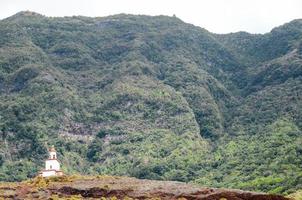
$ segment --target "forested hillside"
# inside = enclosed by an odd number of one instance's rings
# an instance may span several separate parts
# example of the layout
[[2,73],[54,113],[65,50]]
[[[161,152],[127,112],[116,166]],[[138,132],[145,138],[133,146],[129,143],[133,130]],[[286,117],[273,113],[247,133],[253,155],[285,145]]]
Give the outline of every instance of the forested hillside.
[[140,178],[194,182],[205,186],[237,188],[241,189],[286,194],[302,188],[302,20],[298,19],[276,28],[269,33],[256,35],[243,32],[220,35],[186,23],[175,17],[157,16],[116,15],[102,18],[76,17],[53,18],[26,11],[0,21],[0,181],[16,181],[35,176],[42,167],[49,145],[55,145],[65,173],[128,175]]

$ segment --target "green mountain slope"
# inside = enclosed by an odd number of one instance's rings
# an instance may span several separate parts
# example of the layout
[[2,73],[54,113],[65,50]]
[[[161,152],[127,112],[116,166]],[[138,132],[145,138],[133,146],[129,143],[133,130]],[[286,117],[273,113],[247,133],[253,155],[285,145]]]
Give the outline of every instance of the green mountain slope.
[[68,173],[129,175],[141,178],[186,181],[190,181],[214,187],[228,187],[278,193],[285,193],[300,188],[302,180],[301,159],[302,92],[301,83],[302,55],[301,20],[295,20],[264,35],[253,35],[246,33],[218,35],[185,23],[174,17],[159,16],[155,17],[126,15],[118,15],[101,18],[75,17],[51,18],[30,12],[21,12],[0,22],[0,145],[0,180],[12,181],[34,176],[43,165],[48,145],[54,144],[58,150],[64,170]]

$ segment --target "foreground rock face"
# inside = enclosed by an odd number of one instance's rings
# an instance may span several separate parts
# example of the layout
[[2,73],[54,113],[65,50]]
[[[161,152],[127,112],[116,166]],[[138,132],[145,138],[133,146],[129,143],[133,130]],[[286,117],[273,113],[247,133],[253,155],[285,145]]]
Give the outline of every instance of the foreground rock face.
[[83,177],[79,178],[71,177],[65,177],[45,179],[39,178],[30,181],[19,183],[14,183],[0,184],[0,198],[9,199],[99,199],[103,197],[103,199],[123,199],[127,200],[136,199],[151,199],[174,200],[240,200],[285,200],[289,199],[282,196],[236,190],[206,188],[180,182],[164,181],[142,180],[125,177],[111,177],[104,176],[100,177]]

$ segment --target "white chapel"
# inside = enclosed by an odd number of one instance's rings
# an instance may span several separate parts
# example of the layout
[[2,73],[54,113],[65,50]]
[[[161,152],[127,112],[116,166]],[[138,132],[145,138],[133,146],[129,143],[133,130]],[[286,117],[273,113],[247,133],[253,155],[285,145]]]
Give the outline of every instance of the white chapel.
[[44,177],[53,176],[59,176],[63,175],[63,173],[60,169],[60,164],[58,160],[57,159],[57,154],[55,149],[53,145],[49,150],[49,156],[47,160],[45,162],[45,169],[40,172],[39,175],[40,176]]

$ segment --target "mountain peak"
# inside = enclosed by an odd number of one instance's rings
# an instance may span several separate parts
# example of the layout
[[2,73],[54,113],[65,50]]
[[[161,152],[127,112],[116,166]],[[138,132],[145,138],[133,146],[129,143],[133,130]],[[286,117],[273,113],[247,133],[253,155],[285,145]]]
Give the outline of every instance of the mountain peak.
[[41,14],[31,11],[27,10],[25,11],[21,11],[15,14],[15,16],[43,16]]
[[26,11],[22,11],[18,12],[15,14],[5,19],[13,19],[25,17],[31,17],[36,16],[34,17],[39,16],[40,16],[40,17],[44,15],[31,11],[27,10]]

